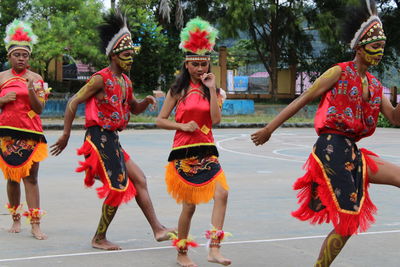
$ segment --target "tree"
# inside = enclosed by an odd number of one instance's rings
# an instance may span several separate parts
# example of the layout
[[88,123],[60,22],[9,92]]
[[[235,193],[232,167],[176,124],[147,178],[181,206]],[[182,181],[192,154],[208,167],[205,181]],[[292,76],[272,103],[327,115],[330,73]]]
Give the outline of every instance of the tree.
[[221,30],[226,36],[233,37],[237,37],[240,31],[244,31],[249,34],[259,57],[265,67],[271,78],[271,93],[274,100],[277,98],[278,78],[278,69],[290,65],[296,66],[298,63],[307,64],[304,58],[311,57],[311,37],[305,33],[303,24],[304,22],[303,12],[304,8],[304,1],[296,0],[281,1],[277,0],[260,1],[252,0],[226,0],[224,6],[227,14],[221,18]]
[[136,91],[143,92],[150,92],[160,87],[164,90],[167,90],[175,78],[176,71],[182,60],[181,53],[178,48],[179,41],[177,30],[166,28],[159,25],[156,10],[158,6],[158,1],[150,0],[119,0],[119,7],[126,12],[133,40],[141,46],[140,52],[135,56],[131,72]]
[[[319,35],[325,47],[320,54],[315,56],[314,63],[314,71],[318,73],[323,72],[337,62],[347,61],[354,56],[354,52],[350,50],[349,45],[341,41],[341,30],[343,18],[348,15],[345,11],[347,6],[352,5],[357,5],[360,0],[333,0],[329,1],[319,0],[314,0],[312,7],[306,10],[305,15],[313,28],[318,29]],[[400,16],[400,1],[396,0],[377,0],[378,11],[383,22],[385,32],[388,38],[386,42],[385,53],[381,64],[373,69],[381,74],[393,66],[399,67],[398,62],[398,56],[400,53],[400,37],[397,30],[400,28],[400,23],[398,19]]]
[[0,71],[2,63],[7,62],[7,53],[5,49],[4,43],[3,41],[5,37],[6,26],[14,20],[22,17],[28,11],[30,7],[29,0],[1,0],[0,9]]
[[34,33],[39,36],[39,42],[35,46],[33,51],[31,64],[43,74],[46,80],[48,77],[48,64],[53,58],[64,54],[68,54],[75,58],[87,63],[97,66],[105,65],[106,59],[105,55],[102,55],[98,47],[99,42],[97,32],[95,28],[100,22],[102,16],[100,16],[102,5],[99,0],[69,0],[68,2],[60,0],[32,0],[32,7],[30,16],[30,20],[33,24]]

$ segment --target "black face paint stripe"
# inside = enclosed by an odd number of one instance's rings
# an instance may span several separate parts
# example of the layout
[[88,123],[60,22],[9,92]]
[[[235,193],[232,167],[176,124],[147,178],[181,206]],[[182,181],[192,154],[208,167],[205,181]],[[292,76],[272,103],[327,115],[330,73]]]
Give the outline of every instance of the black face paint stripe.
[[382,54],[383,56],[384,50],[385,49],[380,49],[377,51],[372,51],[368,49],[364,48],[366,49],[364,49],[367,54],[370,55],[375,55]]

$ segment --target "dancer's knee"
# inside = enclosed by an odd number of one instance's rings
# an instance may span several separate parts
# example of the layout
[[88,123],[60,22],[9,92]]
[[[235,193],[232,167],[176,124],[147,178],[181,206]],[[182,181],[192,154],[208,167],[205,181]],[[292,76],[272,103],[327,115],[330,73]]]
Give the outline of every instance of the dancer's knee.
[[182,213],[183,213],[190,217],[192,217],[196,209],[196,205],[194,204],[185,203],[183,204]]
[[218,185],[215,192],[214,199],[218,201],[227,202],[228,197],[229,193],[229,192],[220,186]]

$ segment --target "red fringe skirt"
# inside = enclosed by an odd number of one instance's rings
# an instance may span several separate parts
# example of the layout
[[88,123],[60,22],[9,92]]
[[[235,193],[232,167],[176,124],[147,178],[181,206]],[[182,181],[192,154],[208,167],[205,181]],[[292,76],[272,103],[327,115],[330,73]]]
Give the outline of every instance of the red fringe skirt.
[[130,180],[127,173],[125,162],[129,160],[129,156],[122,148],[119,141],[117,132],[105,130],[97,126],[88,127],[86,134],[85,141],[82,147],[77,151],[78,155],[85,155],[85,162],[80,162],[80,166],[75,170],[79,172],[85,171],[86,175],[84,180],[85,186],[90,187],[94,184],[95,179],[99,179],[104,185],[96,189],[99,198],[105,198],[105,204],[116,207],[131,200],[136,194],[136,190],[133,184]]
[[327,223],[332,222],[336,232],[344,236],[348,236],[366,231],[375,220],[373,215],[375,214],[377,209],[370,199],[368,192],[368,185],[369,187],[367,165],[373,173],[378,170],[378,166],[369,155],[378,156],[377,155],[365,149],[358,149],[355,143],[345,136],[334,134],[322,134],[315,145],[314,149],[304,167],[307,171],[305,175],[296,181],[293,188],[299,191],[297,196],[300,207],[297,211],[292,212],[293,216],[304,221],[308,220],[313,224]]

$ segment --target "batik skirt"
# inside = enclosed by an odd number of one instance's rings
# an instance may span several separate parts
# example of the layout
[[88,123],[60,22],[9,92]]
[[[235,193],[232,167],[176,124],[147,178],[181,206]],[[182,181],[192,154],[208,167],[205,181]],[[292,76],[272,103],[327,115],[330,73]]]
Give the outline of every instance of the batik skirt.
[[20,183],[22,178],[29,176],[33,163],[43,161],[48,155],[48,149],[45,137],[43,135],[7,129],[1,129],[0,134],[0,167],[2,170],[5,178]]
[[375,214],[377,209],[370,199],[368,192],[369,187],[367,166],[373,173],[378,170],[377,164],[370,156],[378,156],[373,153],[364,149],[358,149],[354,141],[344,135],[332,134],[322,134],[318,139],[308,160],[304,167],[307,171],[305,175],[297,180],[294,186],[294,190],[300,190],[297,197],[300,208],[291,215],[301,220],[308,220],[312,223],[332,222],[337,233],[346,236],[366,231],[375,220],[373,215]]
[[175,199],[178,204],[183,202],[191,204],[207,203],[214,197],[217,182],[221,185],[224,190],[230,190],[227,184],[225,175],[218,161],[218,157],[213,155],[214,156],[206,156],[201,158],[197,157],[192,157],[184,159],[177,159],[170,161],[166,168],[166,177],[165,179],[168,193]]
[[105,198],[105,204],[116,207],[131,200],[136,194],[136,190],[127,173],[126,163],[130,158],[128,154],[121,147],[117,131],[109,131],[97,126],[92,126],[87,129],[83,146],[79,149],[77,153],[85,156],[85,161],[80,163],[80,167],[75,170],[78,172],[86,171],[84,182],[85,186],[90,187],[93,185],[96,179],[100,180],[104,185],[96,189],[99,198]]

